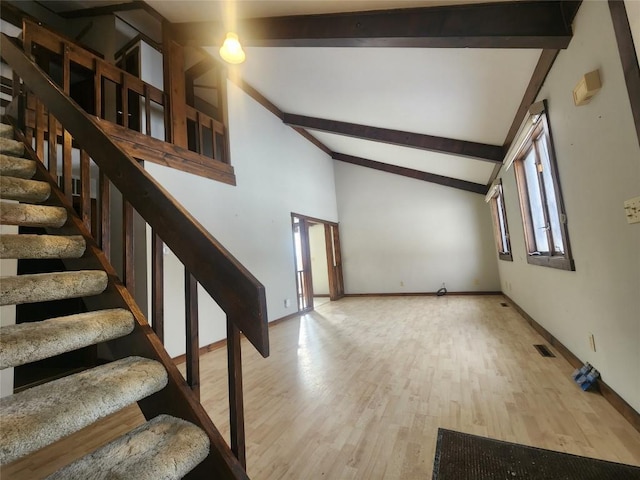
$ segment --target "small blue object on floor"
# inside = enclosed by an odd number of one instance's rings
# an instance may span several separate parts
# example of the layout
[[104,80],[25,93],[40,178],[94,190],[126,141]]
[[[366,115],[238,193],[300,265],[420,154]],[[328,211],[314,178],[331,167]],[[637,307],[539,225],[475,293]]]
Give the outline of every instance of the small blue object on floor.
[[582,390],[586,391],[593,387],[597,382],[598,377],[599,379],[599,372],[592,366],[587,362],[581,368],[577,369],[573,372],[572,377],[581,388]]

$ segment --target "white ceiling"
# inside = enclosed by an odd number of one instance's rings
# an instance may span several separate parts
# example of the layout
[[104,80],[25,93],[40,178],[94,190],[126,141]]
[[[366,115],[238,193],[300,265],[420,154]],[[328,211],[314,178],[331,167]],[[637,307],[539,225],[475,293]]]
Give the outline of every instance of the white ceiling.
[[[540,50],[474,49],[282,47],[246,47],[247,61],[235,69],[243,79],[284,112],[325,119],[502,146],[540,55]],[[199,1],[145,0],[148,4],[171,22],[216,21],[229,25],[242,18],[391,9],[477,2],[483,1],[367,0],[317,0],[275,1],[271,0]],[[489,183],[494,164],[480,160],[459,157],[314,131],[309,132],[333,151],[482,184]],[[207,51],[217,59],[217,48],[208,47]],[[195,82],[206,85],[206,77]]]
[[391,164],[431,173],[465,180],[476,183],[486,184],[493,170],[493,163],[463,157],[432,152],[419,149],[398,146],[322,132],[311,131],[309,132],[333,151],[378,162]]
[[[246,49],[247,59],[238,69],[243,79],[253,86],[285,112],[379,127],[491,144],[502,144],[539,58],[541,50],[383,48],[268,48],[252,47]],[[212,55],[218,54],[215,48],[207,48]]]
[[[502,146],[540,54],[540,50],[376,48],[279,48],[254,47],[246,49],[247,61],[236,68],[243,79],[253,86],[284,112],[365,125]],[[488,184],[494,165],[488,162],[313,131],[309,132],[333,151],[350,155],[477,183]],[[207,48],[211,55],[217,55],[216,48]]]

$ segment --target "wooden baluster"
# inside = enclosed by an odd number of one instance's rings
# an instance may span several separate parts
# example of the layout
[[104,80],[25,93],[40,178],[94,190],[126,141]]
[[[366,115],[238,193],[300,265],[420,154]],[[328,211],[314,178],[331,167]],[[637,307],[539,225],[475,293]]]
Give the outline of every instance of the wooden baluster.
[[156,233],[152,230],[152,323],[152,327],[159,339],[164,345],[164,283],[163,278],[164,274],[163,261],[163,242]]
[[215,149],[215,128],[214,121],[212,118],[208,118],[208,127],[210,128],[211,134],[211,139],[210,144],[212,156],[215,159],[216,154]]
[[36,99],[36,111],[35,134],[36,141],[35,146],[35,150],[38,157],[43,164],[44,162],[44,145],[45,123],[44,104],[38,99]]
[[63,154],[62,158],[63,168],[62,174],[63,180],[63,190],[66,196],[70,201],[72,198],[73,191],[72,180],[72,136],[67,130],[63,130]]
[[[72,199],[73,190],[72,183],[72,139],[71,135],[67,130],[63,128],[62,176],[63,188],[66,197],[70,200]],[[63,90],[68,96],[70,93],[70,69],[69,46],[66,42],[63,47]]]
[[123,229],[122,246],[123,250],[122,254],[123,262],[123,282],[133,297],[135,294],[135,276],[134,253],[134,210],[131,204],[123,198],[122,211],[122,221]]
[[21,90],[21,86],[20,77],[17,73],[18,72],[12,72],[12,99],[13,99],[17,98],[20,94]]
[[17,105],[17,117],[18,123],[26,133],[26,113],[27,109],[26,104],[26,95],[23,96],[22,99],[18,99],[22,94],[22,90],[21,79],[15,70],[12,74],[12,99]]
[[[81,209],[81,219],[88,231],[92,231],[91,224],[91,203],[90,170],[90,159],[89,155],[85,150],[81,149],[80,152],[80,187]],[[95,235],[94,231],[91,235]]]
[[186,358],[187,382],[199,400],[200,396],[199,356],[198,312],[197,281],[185,267],[185,310],[186,332]]
[[99,176],[100,217],[100,221],[98,222],[100,246],[107,259],[110,260],[111,254],[111,244],[110,237],[111,233],[110,228],[110,181],[102,171],[100,171]]
[[33,128],[27,127],[25,129],[25,138],[28,144],[31,145],[32,145],[34,136]]
[[94,89],[95,115],[99,118],[103,118],[102,115],[102,70],[101,65],[98,60],[94,60]]
[[227,317],[227,337],[228,371],[229,399],[231,448],[233,452],[246,471],[246,452],[244,422],[243,393],[242,372],[241,343],[241,338],[240,331],[235,324],[230,316]]
[[212,153],[213,153],[212,157],[216,160],[221,161],[218,154],[217,147],[217,139],[216,122],[214,119],[212,122]]
[[23,16],[22,26],[23,38],[23,49],[28,58],[33,59],[32,50],[32,40],[31,29],[28,23]]
[[129,93],[127,76],[123,73],[121,76],[121,88],[122,110],[123,126],[129,129],[129,123],[128,100],[128,91]]
[[148,86],[145,82],[143,89],[143,93],[145,100],[145,122],[146,126],[145,131],[146,135],[151,136],[152,132],[151,127],[151,101]]
[[[29,27],[29,23],[23,16],[22,24],[23,50],[29,59],[33,60],[34,58],[32,51],[33,46],[32,41],[31,28]],[[36,106],[36,126],[35,130],[29,127],[25,127],[25,136],[29,145],[31,145],[35,136],[36,139],[36,154],[38,141],[37,132],[38,113],[37,110],[37,103]],[[28,100],[33,94],[29,92],[26,83],[24,87],[25,93],[25,125],[26,121],[28,106]]]
[[57,122],[55,118],[51,112],[49,112],[48,125],[48,130],[49,134],[48,139],[48,169],[53,178],[57,180],[57,136],[58,126]]
[[204,143],[203,126],[201,116],[199,111],[196,112],[197,136],[198,134],[197,143],[197,152],[202,155],[204,152]]

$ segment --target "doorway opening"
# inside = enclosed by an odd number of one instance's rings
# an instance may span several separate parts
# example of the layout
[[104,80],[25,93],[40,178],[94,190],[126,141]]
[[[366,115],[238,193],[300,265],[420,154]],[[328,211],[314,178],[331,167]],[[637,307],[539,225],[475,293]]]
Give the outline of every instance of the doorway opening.
[[339,229],[337,223],[292,213],[292,221],[295,257],[298,312],[304,312],[312,310],[317,306],[328,301],[338,300],[344,296],[344,288],[342,272],[342,263],[339,239]]

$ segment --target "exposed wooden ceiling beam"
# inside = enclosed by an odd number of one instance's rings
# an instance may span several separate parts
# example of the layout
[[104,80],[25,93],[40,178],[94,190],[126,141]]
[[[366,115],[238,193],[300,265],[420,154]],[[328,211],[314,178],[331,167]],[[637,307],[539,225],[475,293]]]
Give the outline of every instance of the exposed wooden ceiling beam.
[[453,178],[425,172],[408,168],[384,163],[362,158],[339,153],[333,151],[332,158],[339,161],[398,175],[441,185],[479,194],[485,195],[488,191],[488,186]]
[[100,6],[57,12],[57,15],[67,19],[82,18],[114,14],[118,12],[137,10],[144,10],[157,20],[159,21],[163,21],[164,17],[152,7],[142,0],[134,0]]
[[15,6],[4,1],[0,10],[0,18],[5,21],[19,28],[22,28],[22,19],[25,14],[19,9]]
[[141,9],[144,7],[141,4],[145,2],[135,0],[130,2],[121,2],[123,3],[105,5],[97,7],[93,7],[56,12],[58,15],[66,19],[83,18],[106,15],[109,15],[117,12]]
[[332,156],[333,152],[327,146],[315,137],[305,129],[296,127],[291,127],[302,136],[328,155]]
[[[321,150],[332,157],[333,159],[394,174],[460,189],[471,192],[485,195],[488,190],[487,186],[448,177],[383,163],[339,153],[334,152],[303,128],[289,125],[294,130]],[[251,86],[239,78],[231,77],[232,81],[246,93],[277,117],[283,119],[285,114],[275,105],[267,99]]]
[[[242,79],[236,76],[231,76],[230,79],[234,83],[248,95],[282,121],[284,114],[276,105],[271,102],[253,87]],[[325,145],[306,130],[302,128],[291,126],[291,128],[303,137],[328,155],[332,155],[332,151]]]
[[[258,18],[240,21],[237,30],[246,46],[310,47],[425,47],[448,48],[515,48],[562,49],[567,47],[572,37],[571,22],[567,20],[580,1],[513,1],[482,4],[453,5],[437,7],[329,14]],[[200,46],[218,44],[225,36],[221,24],[216,22],[190,22],[173,25],[176,41],[184,45]]]
[[384,143],[467,157],[475,158],[495,163],[501,163],[504,156],[503,146],[490,145],[428,135],[337,121],[284,113],[283,120],[287,125],[315,130]]
[[[550,50],[543,50],[534,71],[515,116],[504,142],[503,149],[506,154],[528,112],[529,107],[535,102],[539,92],[560,50]],[[488,183],[489,186],[496,178],[503,164],[501,163],[495,166]]]
[[541,88],[559,52],[558,50],[543,50],[537,63],[529,83],[526,89],[521,102],[505,140],[504,144],[505,152],[507,151],[515,137],[520,126],[525,117],[530,106],[534,103]]
[[185,76],[193,80],[200,77],[209,71],[218,66],[218,65],[208,54],[207,57],[185,70]]
[[[523,120],[530,105],[534,103],[541,88],[559,52],[557,49],[544,49],[535,68],[528,86],[513,121],[504,143],[505,152],[507,151],[516,134],[519,127]],[[582,2],[578,1],[576,2],[563,2],[563,13],[566,17],[567,24],[571,25]]]
[[[530,106],[535,102],[547,76],[551,69],[559,52],[557,49],[544,49],[541,54],[515,116],[504,142],[503,148],[505,155],[512,143],[525,117]],[[564,12],[568,25],[572,23],[582,2],[564,3]],[[497,176],[502,165],[498,164],[494,168],[489,180],[488,185],[490,186]]]
[[265,97],[258,91],[252,86],[237,76],[232,75],[228,78],[248,95],[270,112],[281,120],[283,119],[283,112],[274,104]]

